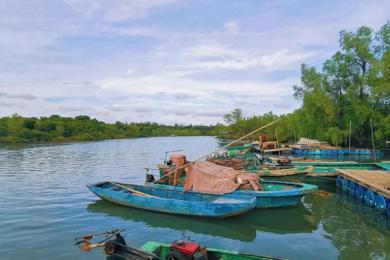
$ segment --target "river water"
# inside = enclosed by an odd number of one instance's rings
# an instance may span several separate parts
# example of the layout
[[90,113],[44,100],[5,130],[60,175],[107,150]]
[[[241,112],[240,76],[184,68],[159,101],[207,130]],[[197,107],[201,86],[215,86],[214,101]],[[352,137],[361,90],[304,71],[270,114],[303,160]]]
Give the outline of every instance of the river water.
[[335,190],[318,192],[304,197],[301,204],[295,207],[276,209],[258,209],[242,216],[224,220],[198,219],[151,212],[123,207],[102,201],[90,192],[84,185],[108,179],[124,182],[144,183],[144,167],[153,167],[164,160],[165,151],[181,149],[190,160],[213,150],[219,145],[214,137],[157,137],[135,139],[49,145],[11,145],[0,147],[0,259],[106,259],[99,249],[86,253],[80,251],[73,243],[74,237],[94,232],[100,232],[115,228],[126,228],[125,235],[128,244],[139,246],[150,240],[169,243],[184,236],[205,244],[209,247],[222,248],[295,259],[390,259],[390,221],[379,213],[360,204]]

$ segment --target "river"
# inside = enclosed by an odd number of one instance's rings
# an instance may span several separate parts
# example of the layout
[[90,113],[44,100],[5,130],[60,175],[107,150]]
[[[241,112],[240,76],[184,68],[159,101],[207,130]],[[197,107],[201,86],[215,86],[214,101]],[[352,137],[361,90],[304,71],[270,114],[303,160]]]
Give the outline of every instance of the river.
[[228,249],[295,259],[390,259],[390,226],[389,219],[336,191],[319,192],[304,197],[301,204],[295,207],[276,209],[258,209],[241,216],[224,220],[215,220],[183,217],[122,207],[102,201],[90,192],[85,185],[91,183],[109,179],[123,182],[144,183],[145,167],[153,167],[164,160],[165,151],[181,149],[191,161],[219,146],[215,137],[157,137],[50,145],[46,144],[10,145],[0,147],[0,259],[106,259],[99,248],[88,253],[81,252],[73,243],[74,237],[93,232],[100,232],[115,228],[126,228],[125,235],[128,244],[139,246],[150,240],[169,243],[184,236],[212,247]]

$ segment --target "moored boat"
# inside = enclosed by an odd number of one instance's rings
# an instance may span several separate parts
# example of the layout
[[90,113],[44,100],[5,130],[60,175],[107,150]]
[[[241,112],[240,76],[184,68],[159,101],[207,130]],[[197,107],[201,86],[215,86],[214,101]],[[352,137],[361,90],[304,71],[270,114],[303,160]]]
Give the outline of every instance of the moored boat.
[[[319,188],[315,185],[308,184],[277,181],[261,181],[262,189],[258,191],[248,190],[236,190],[229,194],[241,197],[256,197],[256,207],[261,208],[269,208],[291,206],[295,205],[300,202],[301,198],[306,194],[311,193],[317,190]],[[161,187],[172,190],[183,191],[183,186],[176,186],[161,184],[148,184],[154,187]]]
[[235,170],[229,167],[222,166],[208,161],[198,161],[188,166],[186,170],[181,173],[178,172],[175,167],[169,168],[160,168],[160,175],[164,172],[168,173],[156,182],[152,182],[148,185],[155,187],[163,187],[167,189],[175,190],[183,192],[189,191],[193,191],[211,194],[229,194],[242,197],[256,197],[256,207],[265,208],[290,206],[295,205],[300,202],[301,198],[306,194],[313,192],[319,188],[316,185],[269,180],[259,180],[259,175],[254,173],[248,173]]
[[[120,234],[125,230],[114,230],[107,232],[97,234],[93,234],[81,237],[75,239],[75,245],[78,245],[82,251],[88,252],[94,248],[102,247],[104,253],[108,256],[107,259],[128,260],[128,259],[139,260],[160,260],[164,259],[171,260],[218,260],[222,259],[227,260],[279,260],[283,259],[270,256],[254,254],[228,250],[209,248],[193,241],[181,240],[174,241],[170,244],[150,241],[141,246],[141,248],[136,248],[126,244],[124,237]],[[95,243],[91,243],[91,240],[96,237],[104,235],[106,238],[99,242]]]
[[98,196],[104,199],[120,205],[161,212],[204,217],[213,217],[222,218],[237,215],[253,209],[256,205],[256,198],[247,196],[240,197],[229,195],[216,195],[193,192],[185,192],[160,186],[149,186],[129,184],[125,184],[110,182],[106,181],[91,185],[87,185],[89,189]]
[[[158,255],[160,259],[179,260],[191,259],[196,260],[221,260],[219,259],[228,260],[266,260],[277,259],[281,260],[283,258],[278,258],[270,256],[254,254],[228,250],[209,248],[203,247],[195,242],[189,241],[178,240],[171,244],[167,244],[158,242],[150,241],[143,245],[141,249],[154,254]],[[203,249],[204,258],[201,254],[201,258],[196,258],[195,255],[198,251],[202,252]],[[186,257],[187,254],[194,255],[193,257],[189,258]],[[193,249],[188,252],[188,248]]]

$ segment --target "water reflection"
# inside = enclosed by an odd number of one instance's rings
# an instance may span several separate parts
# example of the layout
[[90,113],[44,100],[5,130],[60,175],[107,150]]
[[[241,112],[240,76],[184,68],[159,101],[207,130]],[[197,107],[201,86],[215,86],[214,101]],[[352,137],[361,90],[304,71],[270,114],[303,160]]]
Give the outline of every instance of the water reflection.
[[330,193],[326,196],[312,196],[307,198],[307,202],[313,206],[313,217],[321,221],[324,229],[328,234],[328,237],[339,250],[340,254],[339,259],[388,259],[390,256],[390,220],[381,213],[374,209],[366,206],[341,191],[334,193]]
[[142,210],[140,209],[125,207],[101,200],[95,202],[88,205],[87,210],[96,213],[103,213],[106,215],[118,217],[125,220],[129,220],[135,222],[140,222],[152,227],[172,228],[172,229],[180,231],[188,230],[194,233],[219,236],[241,241],[250,242],[256,238],[256,230],[246,223],[241,221],[237,221],[232,218],[222,220],[218,219],[203,219],[192,217],[188,217],[177,215],[167,214]]
[[151,227],[156,227],[171,228],[180,231],[187,230],[199,234],[218,236],[226,238],[248,242],[254,241],[256,237],[256,231],[282,234],[295,233],[310,233],[314,231],[318,223],[315,223],[310,216],[312,214],[302,204],[292,207],[273,209],[258,209],[243,215],[232,218],[222,219],[203,219],[148,211],[116,205],[102,200],[99,200],[88,205],[87,210],[90,212],[99,213],[120,218],[124,220],[143,223]]

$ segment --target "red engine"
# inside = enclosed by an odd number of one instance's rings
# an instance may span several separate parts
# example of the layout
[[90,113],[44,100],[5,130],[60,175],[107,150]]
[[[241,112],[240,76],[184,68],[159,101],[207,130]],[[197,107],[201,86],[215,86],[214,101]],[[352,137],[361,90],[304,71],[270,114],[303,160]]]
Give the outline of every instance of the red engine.
[[207,251],[205,247],[200,246],[200,244],[193,242],[181,240],[178,240],[173,242],[171,246],[171,250],[167,258],[169,260],[207,260]]

